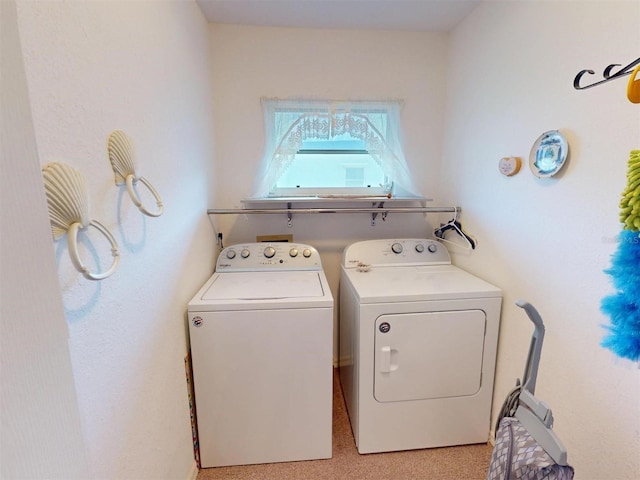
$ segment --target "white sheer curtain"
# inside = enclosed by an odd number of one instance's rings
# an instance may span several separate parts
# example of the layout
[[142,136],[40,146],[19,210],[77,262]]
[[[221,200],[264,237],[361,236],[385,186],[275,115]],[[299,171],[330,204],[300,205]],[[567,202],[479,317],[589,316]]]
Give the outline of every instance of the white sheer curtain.
[[265,129],[265,148],[261,163],[254,182],[253,198],[268,198],[275,183],[293,159],[305,140],[327,140],[347,134],[351,137],[364,141],[366,149],[379,164],[390,181],[389,189],[392,196],[420,196],[411,178],[402,149],[401,140],[400,117],[401,102],[395,101],[339,101],[262,99]]

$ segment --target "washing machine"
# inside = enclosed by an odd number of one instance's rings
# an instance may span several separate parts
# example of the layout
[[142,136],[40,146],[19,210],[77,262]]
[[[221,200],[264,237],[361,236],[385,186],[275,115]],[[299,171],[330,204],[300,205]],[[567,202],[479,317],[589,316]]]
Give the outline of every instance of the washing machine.
[[333,299],[317,250],[309,245],[293,243],[248,243],[225,247],[218,256],[215,272],[188,304],[188,313],[200,459],[202,468],[210,467],[330,458],[332,453],[333,321]]
[[441,243],[427,239],[365,240],[348,246],[343,253],[340,283],[339,344],[340,379],[355,441],[360,454],[481,443],[488,442],[498,334],[502,299],[501,289],[453,265],[447,250]]

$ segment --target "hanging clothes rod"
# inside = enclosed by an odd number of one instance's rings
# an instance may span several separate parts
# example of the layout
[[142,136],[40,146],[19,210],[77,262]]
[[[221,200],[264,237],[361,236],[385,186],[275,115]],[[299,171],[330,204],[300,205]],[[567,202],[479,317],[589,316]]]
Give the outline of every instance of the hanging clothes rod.
[[289,227],[292,227],[292,214],[324,214],[347,213],[371,213],[372,217],[371,222],[372,226],[375,225],[375,219],[379,213],[384,221],[388,213],[451,213],[458,214],[461,210],[459,206],[445,207],[384,207],[382,204],[377,207],[329,208],[285,208],[263,209],[207,209],[207,215],[236,215],[255,214],[259,215],[268,214],[287,214]]
[[367,208],[363,207],[347,208],[288,208],[266,209],[208,209],[206,214],[213,215],[219,215],[233,214],[237,215],[250,214],[284,214],[288,213],[297,214],[345,213],[381,213],[385,212],[404,213],[460,213],[460,207],[454,206],[452,207],[375,207]]

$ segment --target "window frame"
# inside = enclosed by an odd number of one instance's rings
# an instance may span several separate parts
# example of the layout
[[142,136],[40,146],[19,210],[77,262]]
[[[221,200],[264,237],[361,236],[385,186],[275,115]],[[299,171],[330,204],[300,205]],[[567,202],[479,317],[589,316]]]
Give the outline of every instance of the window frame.
[[[262,99],[265,123],[265,152],[254,183],[253,199],[274,199],[296,197],[339,197],[343,198],[360,197],[380,197],[403,196],[413,199],[425,198],[415,190],[399,141],[399,113],[401,101],[349,101],[345,102],[327,101]],[[342,140],[355,141],[365,145],[365,149],[347,149],[345,153],[367,153],[369,163],[372,159],[380,166],[381,176],[386,180],[379,186],[359,186],[308,187],[278,187],[278,181],[297,156],[309,153],[328,154],[341,153],[335,149],[303,148],[303,141],[318,144],[334,142],[342,135]],[[399,190],[394,174],[402,173],[403,184]]]

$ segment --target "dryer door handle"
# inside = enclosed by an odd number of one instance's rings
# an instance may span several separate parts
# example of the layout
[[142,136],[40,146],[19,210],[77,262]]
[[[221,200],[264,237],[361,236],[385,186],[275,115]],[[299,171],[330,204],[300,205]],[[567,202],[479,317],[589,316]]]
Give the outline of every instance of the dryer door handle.
[[398,365],[391,360],[397,360],[397,350],[392,348],[389,346],[384,346],[380,348],[380,359],[379,368],[381,373],[389,373],[398,369]]

